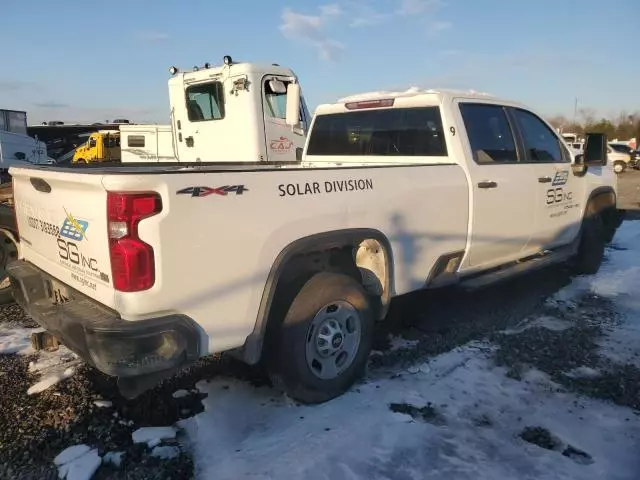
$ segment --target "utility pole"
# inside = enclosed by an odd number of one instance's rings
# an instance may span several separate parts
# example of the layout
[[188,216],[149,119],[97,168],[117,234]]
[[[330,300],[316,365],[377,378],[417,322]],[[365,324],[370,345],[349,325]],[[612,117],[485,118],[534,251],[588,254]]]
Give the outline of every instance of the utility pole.
[[578,99],[579,98],[575,97],[574,107],[573,118],[573,123],[575,126],[576,122],[577,116],[578,103]]

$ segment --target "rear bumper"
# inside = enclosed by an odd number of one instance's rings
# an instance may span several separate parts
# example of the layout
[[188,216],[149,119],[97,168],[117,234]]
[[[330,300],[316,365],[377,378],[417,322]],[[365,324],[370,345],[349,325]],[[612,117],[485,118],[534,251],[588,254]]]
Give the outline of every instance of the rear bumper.
[[52,277],[25,260],[17,260],[8,266],[7,271],[12,283],[12,292],[17,303],[40,325],[87,362],[107,375],[122,377],[158,376],[165,377],[181,367],[196,360],[199,356],[199,331],[195,323],[188,316],[172,315],[137,321],[126,321],[113,311],[66,285],[69,300],[62,304],[54,304],[50,298]]

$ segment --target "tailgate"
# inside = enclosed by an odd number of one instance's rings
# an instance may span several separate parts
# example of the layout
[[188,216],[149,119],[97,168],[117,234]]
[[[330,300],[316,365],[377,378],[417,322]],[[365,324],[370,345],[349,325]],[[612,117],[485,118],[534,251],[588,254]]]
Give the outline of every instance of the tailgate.
[[[102,175],[25,168],[12,170],[16,214],[20,238],[20,256],[62,282],[107,306],[114,307],[114,290],[112,286],[107,223],[107,194],[102,184]],[[64,285],[55,284],[52,294],[65,296]]]

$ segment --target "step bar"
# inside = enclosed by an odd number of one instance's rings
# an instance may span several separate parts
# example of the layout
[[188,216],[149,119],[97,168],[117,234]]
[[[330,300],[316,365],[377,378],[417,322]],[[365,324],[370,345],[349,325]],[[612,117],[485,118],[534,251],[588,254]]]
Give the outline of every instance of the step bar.
[[459,288],[469,291],[480,289],[525,274],[556,264],[565,262],[577,253],[577,245],[570,245],[559,249],[542,253],[534,257],[507,265],[488,273],[466,279],[460,279]]

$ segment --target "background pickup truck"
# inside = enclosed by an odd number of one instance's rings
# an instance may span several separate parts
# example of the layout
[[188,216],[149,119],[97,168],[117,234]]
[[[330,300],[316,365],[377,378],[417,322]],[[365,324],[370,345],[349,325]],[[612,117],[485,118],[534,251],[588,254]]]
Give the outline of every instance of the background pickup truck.
[[[580,274],[598,271],[605,246],[621,222],[616,206],[616,179],[606,157],[606,137],[589,135],[584,153],[573,159],[563,140],[540,116],[522,105],[482,95],[439,91],[364,94],[319,107],[312,120],[301,160],[294,164],[224,165],[100,166],[89,168],[28,166],[12,169],[21,258],[8,266],[18,303],[40,324],[99,370],[118,377],[122,394],[133,397],[200,356],[228,350],[253,365],[263,360],[275,383],[300,402],[322,402],[344,393],[363,372],[371,347],[374,322],[385,317],[390,298],[421,288],[434,288],[457,283],[473,289],[552,263],[569,261]],[[188,129],[189,118],[182,118],[182,129]]]

